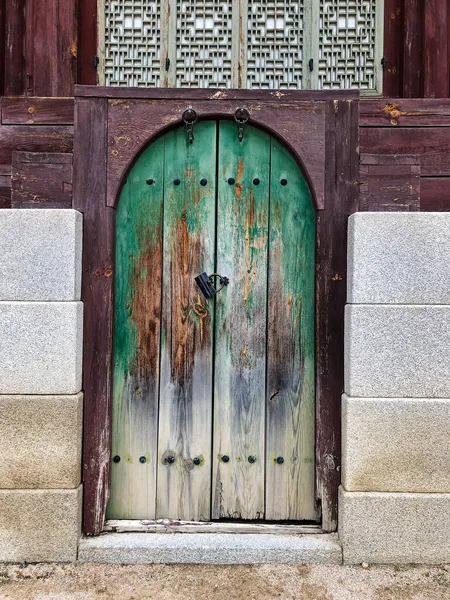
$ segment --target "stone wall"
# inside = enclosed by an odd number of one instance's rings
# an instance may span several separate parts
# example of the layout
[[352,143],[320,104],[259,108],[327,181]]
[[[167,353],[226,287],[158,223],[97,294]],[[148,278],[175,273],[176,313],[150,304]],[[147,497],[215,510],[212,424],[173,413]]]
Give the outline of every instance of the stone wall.
[[0,210],[0,437],[2,452],[2,467],[0,471],[0,561],[71,561],[76,559],[81,522],[82,373],[81,369],[83,318],[81,289],[82,215],[75,210],[6,210]]
[[447,213],[378,213],[353,214],[349,221],[348,269],[348,304],[346,308],[345,357],[345,392],[342,405],[342,482],[339,507],[339,531],[345,563],[440,563],[450,561],[450,217]]

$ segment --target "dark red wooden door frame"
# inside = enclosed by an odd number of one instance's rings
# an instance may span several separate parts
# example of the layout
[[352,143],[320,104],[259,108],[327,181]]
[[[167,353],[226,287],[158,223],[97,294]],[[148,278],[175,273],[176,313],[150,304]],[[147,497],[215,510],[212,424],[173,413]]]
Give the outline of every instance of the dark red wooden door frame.
[[335,531],[337,522],[337,492],[340,479],[340,400],[343,389],[343,362],[344,308],[346,293],[346,253],[347,217],[358,208],[358,95],[354,93],[302,92],[277,92],[254,90],[203,90],[106,88],[77,85],[75,92],[74,183],[74,207],[84,213],[84,235],[82,296],[84,303],[84,392],[85,396],[83,461],[84,509],[83,529],[86,535],[98,535],[103,529],[110,479],[112,382],[115,203],[125,176],[138,153],[169,127],[180,123],[183,110],[188,106],[194,106],[202,118],[232,118],[235,109],[242,105],[249,109],[252,122],[268,130],[291,149],[304,171],[311,187],[317,210],[316,299],[316,493],[322,508],[322,528],[326,531]]

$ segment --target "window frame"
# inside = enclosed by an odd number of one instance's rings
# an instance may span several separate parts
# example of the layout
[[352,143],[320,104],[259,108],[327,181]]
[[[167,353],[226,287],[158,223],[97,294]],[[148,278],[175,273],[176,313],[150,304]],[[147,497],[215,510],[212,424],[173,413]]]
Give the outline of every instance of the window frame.
[[[318,64],[319,58],[319,35],[313,35],[313,31],[319,33],[320,5],[319,0],[304,0],[305,23],[311,23],[311,27],[305,29],[304,34],[303,55],[302,90],[320,91],[317,86],[319,78]],[[247,81],[247,62],[245,58],[247,51],[247,35],[242,35],[247,29],[247,13],[249,0],[232,0],[232,17],[233,21],[232,42],[232,64],[231,89],[267,89],[265,88],[248,88],[242,84]],[[168,10],[169,5],[176,6],[176,0],[161,0],[162,6],[161,14],[160,87],[167,88],[176,87],[176,29],[177,19],[176,10]],[[337,91],[358,89],[362,97],[375,97],[382,96],[383,90],[383,72],[382,61],[384,50],[384,0],[373,0],[375,4],[375,30],[374,73],[375,89],[341,88],[334,90],[323,87],[323,91]],[[105,65],[106,40],[105,35],[105,4],[110,0],[97,0],[97,25],[98,65],[97,69],[99,85],[106,86]],[[309,58],[313,58],[314,66],[312,73],[308,67]],[[167,57],[170,61],[171,68],[167,71],[165,67]],[[189,85],[183,88],[189,90]],[[240,43],[241,38],[245,43]]]

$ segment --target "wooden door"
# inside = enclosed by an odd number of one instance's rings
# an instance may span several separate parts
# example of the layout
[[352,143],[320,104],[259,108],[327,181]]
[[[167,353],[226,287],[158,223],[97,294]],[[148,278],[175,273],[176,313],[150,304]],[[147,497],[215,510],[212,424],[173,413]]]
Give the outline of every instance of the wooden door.
[[[205,121],[195,125],[195,140],[191,145],[183,127],[170,131],[142,153],[128,175],[117,207],[112,484],[108,518],[207,520],[234,519],[289,521],[318,520],[314,486],[314,283],[315,215],[308,186],[294,158],[273,136],[249,125],[241,142],[233,121]],[[202,272],[225,274],[231,282],[211,300],[205,300],[193,278]]]

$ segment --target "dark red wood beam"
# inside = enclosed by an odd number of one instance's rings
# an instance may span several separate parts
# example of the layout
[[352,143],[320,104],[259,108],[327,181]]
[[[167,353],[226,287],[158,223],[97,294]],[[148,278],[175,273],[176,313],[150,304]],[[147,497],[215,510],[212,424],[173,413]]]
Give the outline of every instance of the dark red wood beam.
[[97,26],[97,0],[78,0],[78,64],[77,83],[85,85],[97,85],[97,71],[94,61],[98,53],[97,44],[98,37]]
[[424,11],[424,50],[423,54],[424,62],[424,97],[441,98],[449,96],[449,76],[448,53],[448,0],[426,0]]
[[383,96],[400,97],[402,94],[402,88],[403,30],[404,25],[403,16],[403,0],[385,0],[384,15],[384,49],[383,54],[386,60],[386,67],[383,74]]
[[423,0],[404,0],[404,10],[403,65],[403,96],[414,98],[423,97]]
[[25,36],[25,0],[4,0],[5,42],[3,58],[4,62],[4,88],[4,94],[8,96],[16,96],[24,94],[25,85],[24,81],[25,71],[25,50],[24,46]]

